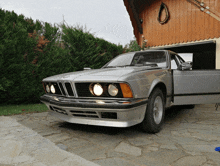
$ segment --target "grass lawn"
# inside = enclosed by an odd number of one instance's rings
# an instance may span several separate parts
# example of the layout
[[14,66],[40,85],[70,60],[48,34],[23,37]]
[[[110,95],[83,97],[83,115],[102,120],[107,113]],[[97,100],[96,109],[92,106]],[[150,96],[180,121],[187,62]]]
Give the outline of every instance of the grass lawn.
[[48,109],[45,104],[24,104],[22,105],[0,105],[0,116],[5,115],[9,115],[20,114],[29,113],[44,112],[48,110]]

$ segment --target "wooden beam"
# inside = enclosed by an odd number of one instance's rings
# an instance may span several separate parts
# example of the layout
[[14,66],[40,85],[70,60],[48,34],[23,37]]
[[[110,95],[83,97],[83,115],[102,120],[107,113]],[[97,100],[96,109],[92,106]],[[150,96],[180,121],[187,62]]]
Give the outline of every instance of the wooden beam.
[[143,31],[140,20],[139,19],[139,15],[136,9],[135,8],[134,4],[134,0],[128,0],[128,2],[132,10],[132,12],[136,21],[137,27],[138,25],[138,29],[141,35],[142,33],[143,35]]

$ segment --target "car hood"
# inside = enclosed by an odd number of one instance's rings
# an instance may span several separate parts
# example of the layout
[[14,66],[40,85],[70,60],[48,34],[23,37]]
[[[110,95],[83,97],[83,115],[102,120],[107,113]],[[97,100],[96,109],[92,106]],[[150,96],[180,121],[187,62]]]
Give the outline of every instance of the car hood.
[[86,81],[90,82],[91,81],[118,81],[120,77],[133,73],[140,71],[146,70],[152,71],[153,68],[143,67],[126,67],[122,68],[121,67],[117,68],[112,68],[96,69],[73,72],[62,74],[57,75],[45,78],[43,81],[63,81],[61,80],[69,81],[73,81],[77,82]]

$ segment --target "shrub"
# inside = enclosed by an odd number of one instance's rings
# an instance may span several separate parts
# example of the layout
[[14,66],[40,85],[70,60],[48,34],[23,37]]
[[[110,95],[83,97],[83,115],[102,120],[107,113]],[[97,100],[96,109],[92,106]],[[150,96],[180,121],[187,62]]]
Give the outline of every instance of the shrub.
[[62,37],[65,47],[69,52],[70,56],[70,61],[75,71],[81,70],[85,67],[90,67],[94,69],[102,67],[102,66],[117,55],[121,54],[123,50],[122,46],[118,46],[114,44],[108,42],[102,39],[94,37],[94,35],[84,29],[87,29],[79,26],[77,27],[70,27],[67,25],[63,24],[61,25],[63,34]]
[[[50,69],[51,64],[57,64],[64,55],[63,54],[64,50],[58,47],[54,47],[54,43],[56,42],[56,39],[59,35],[58,28],[54,27],[47,23],[43,24],[38,21],[35,22],[31,19],[24,18],[23,14],[18,16],[14,11],[11,12],[0,10],[0,17],[1,15],[0,24],[0,68],[1,72],[0,77],[0,103],[16,104],[19,103],[32,103],[39,102],[39,96],[43,94],[42,86],[41,81],[43,78],[59,72],[61,73],[62,68],[57,67],[57,65]],[[60,57],[61,58],[57,58],[58,52]],[[55,62],[50,62],[52,58]],[[43,62],[44,60],[49,63]]]
[[130,40],[130,43],[125,45],[124,50],[124,52],[128,52],[139,51],[141,50],[141,48],[138,44],[135,38],[134,40]]
[[[22,15],[0,9],[0,71],[1,69],[0,78],[0,103],[8,104],[39,103],[39,97],[44,94],[41,82],[43,78],[50,76],[68,72],[76,71],[80,70],[84,67],[99,68],[117,55],[122,53],[123,49],[122,47],[108,42],[102,39],[96,38],[89,32],[84,31],[82,27],[69,27],[68,25],[54,26],[48,23],[44,23],[37,20],[35,22],[30,18],[26,18]],[[62,43],[59,41],[62,37]],[[61,48],[60,45],[64,45]]]

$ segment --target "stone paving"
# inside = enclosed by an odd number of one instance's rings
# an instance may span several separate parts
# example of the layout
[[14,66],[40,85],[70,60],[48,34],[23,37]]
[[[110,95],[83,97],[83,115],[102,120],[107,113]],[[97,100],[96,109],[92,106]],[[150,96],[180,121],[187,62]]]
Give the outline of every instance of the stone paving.
[[0,127],[1,125],[0,132],[0,166],[68,166],[99,166],[76,155],[63,150],[58,147],[52,142],[50,140],[43,137],[36,132],[18,123],[15,119],[10,118],[12,117],[8,117],[0,116]]
[[[181,107],[175,107],[166,111],[165,124],[161,132],[154,134],[148,134],[143,132],[138,125],[128,128],[115,128],[83,125],[67,123],[60,120],[54,117],[49,116],[47,112],[12,116],[15,119],[21,124],[31,129],[45,138],[50,140],[61,149],[79,156],[94,163],[104,166],[158,166],[216,166],[220,165],[220,153],[215,151],[215,147],[220,147],[220,108],[216,112],[215,105],[198,105],[193,109],[189,109]],[[1,130],[1,135],[6,133],[9,131]],[[33,142],[38,140],[32,139]]]

